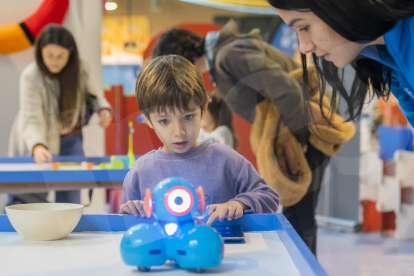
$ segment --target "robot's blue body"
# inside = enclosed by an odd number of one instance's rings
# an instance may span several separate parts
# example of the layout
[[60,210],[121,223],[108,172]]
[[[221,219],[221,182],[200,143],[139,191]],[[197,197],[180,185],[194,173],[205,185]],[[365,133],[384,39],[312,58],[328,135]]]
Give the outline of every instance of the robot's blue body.
[[155,216],[153,220],[134,226],[127,230],[121,242],[121,254],[124,261],[127,265],[137,266],[140,271],[148,271],[151,266],[161,266],[168,260],[176,261],[180,267],[202,271],[207,268],[213,268],[220,265],[224,254],[224,245],[221,236],[211,227],[195,223],[194,219],[196,215],[204,213],[204,194],[201,186],[196,190],[189,182],[180,178],[169,178],[162,181],[151,191],[147,189],[144,202],[147,217]]

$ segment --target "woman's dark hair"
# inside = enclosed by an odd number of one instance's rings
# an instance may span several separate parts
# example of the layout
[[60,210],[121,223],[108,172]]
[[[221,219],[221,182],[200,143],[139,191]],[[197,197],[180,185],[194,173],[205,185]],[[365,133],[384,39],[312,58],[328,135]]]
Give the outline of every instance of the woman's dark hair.
[[[61,26],[56,24],[48,24],[42,31],[36,41],[35,50],[35,56],[36,62],[42,73],[51,78],[58,78],[60,88],[59,107],[59,114],[58,118],[64,127],[70,126],[74,118],[70,117],[77,113],[72,111],[77,108],[78,97],[80,96],[78,92],[80,88],[80,62],[79,55],[75,40],[70,32]],[[59,73],[54,74],[49,71],[44,62],[42,55],[42,48],[50,44],[54,44],[64,48],[70,51],[70,55],[66,65]]]
[[233,139],[233,149],[237,150],[239,143],[235,130],[233,122],[233,115],[230,109],[221,96],[216,92],[212,92],[208,94],[210,98],[208,106],[208,110],[212,116],[216,124],[216,128],[220,126],[227,126],[232,133]]
[[[273,7],[284,10],[294,10],[300,12],[312,12],[340,35],[350,41],[357,43],[367,43],[373,41],[393,28],[398,20],[414,16],[414,0],[383,0],[379,1],[365,0],[267,0]],[[332,96],[331,107],[333,111],[337,109],[337,93],[344,99],[348,107],[349,116],[348,121],[360,117],[368,93],[371,87],[373,92],[370,96],[369,101],[375,96],[387,99],[390,92],[391,72],[389,68],[374,60],[359,55],[350,65],[355,71],[355,77],[351,86],[344,87],[344,69],[340,69],[333,64],[312,54],[313,59],[322,85],[320,90],[321,96],[320,106],[324,118],[328,119],[322,110],[322,99],[325,91],[326,81],[332,86]],[[302,54],[303,76],[303,86],[305,92],[307,88],[307,63],[306,56]],[[308,93],[303,94],[309,108],[309,98]]]
[[163,55],[168,55],[173,54],[182,56],[194,64],[196,58],[203,56],[205,52],[204,45],[205,39],[197,34],[191,31],[177,28],[174,28],[167,31],[161,35],[154,46],[152,55],[155,57]]

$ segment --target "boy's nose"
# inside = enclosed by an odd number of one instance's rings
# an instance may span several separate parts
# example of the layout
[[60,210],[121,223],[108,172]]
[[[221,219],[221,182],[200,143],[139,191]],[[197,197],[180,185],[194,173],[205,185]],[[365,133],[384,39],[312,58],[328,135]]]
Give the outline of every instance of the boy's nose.
[[184,127],[180,124],[176,124],[174,127],[174,136],[181,136],[185,135],[185,131]]

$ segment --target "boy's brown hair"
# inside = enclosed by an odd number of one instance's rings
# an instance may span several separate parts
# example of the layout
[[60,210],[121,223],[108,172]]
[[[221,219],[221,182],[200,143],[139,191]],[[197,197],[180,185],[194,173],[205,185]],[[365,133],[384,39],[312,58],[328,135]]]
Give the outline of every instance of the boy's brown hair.
[[193,98],[196,105],[200,106],[201,110],[204,111],[207,98],[203,79],[201,75],[197,70],[194,65],[184,58],[177,55],[166,55],[153,58],[146,62],[141,69],[138,76],[135,90],[138,106],[141,112],[150,120],[149,114],[153,112],[166,112],[167,107],[173,113],[175,107],[183,111],[188,110],[190,102]]

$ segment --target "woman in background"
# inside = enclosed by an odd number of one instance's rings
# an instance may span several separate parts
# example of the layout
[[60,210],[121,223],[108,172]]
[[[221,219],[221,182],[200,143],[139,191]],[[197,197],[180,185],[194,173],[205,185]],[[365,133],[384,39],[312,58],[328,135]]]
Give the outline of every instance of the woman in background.
[[[45,27],[36,41],[35,52],[35,61],[27,66],[20,77],[20,109],[12,129],[9,144],[9,156],[33,156],[36,163],[41,164],[51,161],[53,155],[84,155],[82,144],[82,127],[87,124],[92,112],[99,112],[99,125],[106,128],[112,120],[111,108],[108,102],[93,89],[89,81],[89,73],[85,65],[80,59],[76,43],[71,33],[66,29],[58,25],[52,24]],[[9,195],[8,205],[26,203],[46,202],[47,193],[37,193],[35,194],[23,194]],[[80,190],[56,192],[56,202],[80,203]]]

